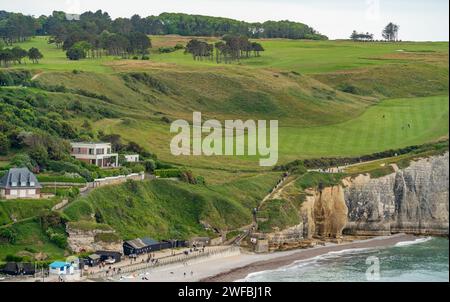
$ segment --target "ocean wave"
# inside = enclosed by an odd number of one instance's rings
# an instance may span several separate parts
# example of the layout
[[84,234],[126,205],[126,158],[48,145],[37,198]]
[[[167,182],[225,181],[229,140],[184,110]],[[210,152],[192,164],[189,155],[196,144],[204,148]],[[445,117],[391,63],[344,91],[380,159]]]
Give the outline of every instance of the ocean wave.
[[394,245],[397,247],[409,246],[411,245],[423,243],[433,239],[432,237],[428,237],[424,238],[418,238],[412,241],[407,241],[399,242]]
[[349,254],[357,254],[368,251],[374,250],[376,248],[354,248],[352,249],[347,249],[336,251],[331,251],[324,254],[315,256],[310,258],[299,260],[294,261],[293,263],[276,269],[260,271],[248,274],[245,278],[234,281],[237,282],[250,282],[253,278],[273,272],[284,272],[301,268],[310,265],[312,265],[322,260],[326,260],[332,258],[337,258]]

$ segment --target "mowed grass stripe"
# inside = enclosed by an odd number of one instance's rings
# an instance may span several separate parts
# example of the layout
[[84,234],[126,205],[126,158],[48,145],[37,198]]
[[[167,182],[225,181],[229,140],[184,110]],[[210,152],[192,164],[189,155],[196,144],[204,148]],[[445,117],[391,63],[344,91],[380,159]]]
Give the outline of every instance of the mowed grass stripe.
[[339,124],[330,126],[298,129],[290,128],[281,128],[279,132],[280,138],[280,158],[296,156],[301,157],[335,156],[358,155],[427,142],[448,135],[448,96],[386,100],[377,105],[370,108],[361,116],[353,120]]

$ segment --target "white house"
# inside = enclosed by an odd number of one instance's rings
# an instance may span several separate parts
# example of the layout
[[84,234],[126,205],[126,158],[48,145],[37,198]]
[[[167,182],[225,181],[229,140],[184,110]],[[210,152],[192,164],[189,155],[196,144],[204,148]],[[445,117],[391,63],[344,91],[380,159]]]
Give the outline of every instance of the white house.
[[70,155],[81,161],[91,164],[96,165],[101,168],[115,167],[119,167],[118,161],[118,157],[119,157],[117,153],[112,153],[111,143],[96,142],[75,142],[71,144],[72,149]]
[[74,266],[70,263],[58,261],[54,261],[56,262],[51,263],[49,267],[49,273],[55,275],[73,275],[75,270]]
[[38,181],[35,175],[26,168],[11,168],[0,180],[0,198],[5,199],[38,199],[41,197],[40,190],[42,187]]
[[139,154],[125,154],[124,157],[125,157],[125,161],[129,163],[138,162],[139,162]]

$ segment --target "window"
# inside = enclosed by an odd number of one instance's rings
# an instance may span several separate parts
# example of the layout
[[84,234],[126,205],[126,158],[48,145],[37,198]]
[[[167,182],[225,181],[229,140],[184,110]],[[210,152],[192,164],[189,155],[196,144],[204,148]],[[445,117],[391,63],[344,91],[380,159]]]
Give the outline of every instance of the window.
[[102,148],[100,148],[96,150],[96,154],[99,155],[100,154],[104,154],[104,149]]
[[29,190],[28,191],[28,195],[35,195],[36,194],[36,190],[35,189],[31,189]]
[[89,155],[94,155],[94,149],[89,149]]
[[36,184],[32,181],[30,181],[30,186],[34,186]]
[[18,194],[17,191],[18,190],[11,190],[10,193],[10,195],[16,196]]
[[11,182],[11,186],[16,187],[17,186],[17,182],[13,182],[15,181]]

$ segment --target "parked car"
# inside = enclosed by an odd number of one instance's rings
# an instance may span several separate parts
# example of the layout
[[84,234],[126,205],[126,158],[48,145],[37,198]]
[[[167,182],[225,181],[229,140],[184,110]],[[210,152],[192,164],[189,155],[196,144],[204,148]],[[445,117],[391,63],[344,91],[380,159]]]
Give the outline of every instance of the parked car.
[[104,261],[104,262],[108,264],[113,264],[117,261],[113,258],[109,258]]

